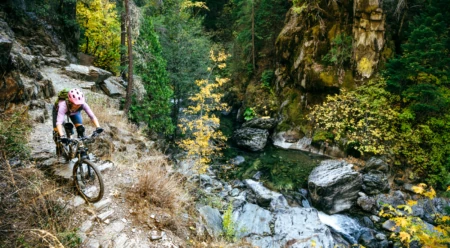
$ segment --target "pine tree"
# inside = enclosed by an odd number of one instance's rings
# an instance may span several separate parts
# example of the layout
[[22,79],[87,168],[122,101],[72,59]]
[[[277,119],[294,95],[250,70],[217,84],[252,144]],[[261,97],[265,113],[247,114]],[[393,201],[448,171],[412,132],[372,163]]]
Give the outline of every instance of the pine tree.
[[131,116],[134,121],[144,121],[152,131],[170,134],[173,132],[174,128],[170,118],[171,108],[170,100],[173,94],[171,87],[170,89],[168,74],[166,70],[166,62],[162,55],[162,50],[150,16],[146,16],[141,26],[140,33],[135,46],[135,50],[137,54],[136,63],[136,73],[140,75],[144,84],[147,94],[142,100],[135,99],[131,108]]

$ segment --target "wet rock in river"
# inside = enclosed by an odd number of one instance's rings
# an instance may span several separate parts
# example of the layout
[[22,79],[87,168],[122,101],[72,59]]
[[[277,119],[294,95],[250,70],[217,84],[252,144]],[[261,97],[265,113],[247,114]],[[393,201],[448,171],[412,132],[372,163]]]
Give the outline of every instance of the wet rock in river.
[[321,162],[321,164],[312,171],[308,179],[308,188],[313,202],[317,207],[322,209],[325,212],[329,214],[333,214],[350,209],[355,203],[362,185],[362,178],[361,174],[353,170],[352,165],[344,161],[336,160],[326,160]]

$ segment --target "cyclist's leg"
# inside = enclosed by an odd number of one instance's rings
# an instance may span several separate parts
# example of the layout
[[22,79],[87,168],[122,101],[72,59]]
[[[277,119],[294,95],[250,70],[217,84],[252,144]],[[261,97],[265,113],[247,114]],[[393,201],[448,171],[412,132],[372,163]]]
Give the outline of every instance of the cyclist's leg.
[[81,111],[79,111],[74,115],[70,115],[70,118],[72,122],[73,122],[75,126],[77,131],[78,137],[83,137],[84,135],[85,127],[84,129],[81,113]]
[[53,106],[52,111],[52,116],[53,134],[53,139],[55,143],[56,147],[56,152],[58,156],[60,155],[61,151],[59,151],[59,147],[57,143],[59,139],[59,135],[56,126],[57,110],[56,106]]

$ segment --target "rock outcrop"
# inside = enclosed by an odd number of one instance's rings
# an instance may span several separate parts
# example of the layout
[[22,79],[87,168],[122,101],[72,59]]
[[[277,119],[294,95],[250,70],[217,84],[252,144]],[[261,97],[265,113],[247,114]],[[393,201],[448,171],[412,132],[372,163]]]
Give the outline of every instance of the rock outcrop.
[[99,83],[103,82],[104,80],[112,76],[112,73],[102,69],[96,67],[90,66],[86,66],[74,64],[71,64],[63,68],[63,72],[67,75],[73,78],[85,81],[87,81]]
[[262,129],[270,130],[274,128],[275,127],[277,123],[276,119],[272,118],[255,118],[247,122],[243,123],[242,127],[244,128],[246,127]]
[[252,151],[258,151],[262,150],[265,146],[266,145],[269,134],[268,130],[246,127],[248,128],[243,128],[239,129],[234,132],[233,138],[238,146],[245,149]]
[[321,164],[312,171],[308,179],[308,187],[313,203],[325,212],[329,214],[335,214],[350,209],[355,203],[362,186],[362,177],[360,173],[355,171],[351,168],[354,166],[344,161],[334,160],[326,160],[321,162]]

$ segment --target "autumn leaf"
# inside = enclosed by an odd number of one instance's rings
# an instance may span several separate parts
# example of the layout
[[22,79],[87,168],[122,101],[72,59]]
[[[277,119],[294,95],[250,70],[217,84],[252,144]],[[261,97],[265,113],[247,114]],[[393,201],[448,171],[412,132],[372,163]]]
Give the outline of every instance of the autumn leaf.
[[410,234],[409,234],[405,232],[400,232],[399,235],[401,241],[404,242],[406,241],[406,243],[409,243],[410,238],[411,238]]

